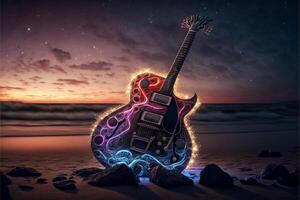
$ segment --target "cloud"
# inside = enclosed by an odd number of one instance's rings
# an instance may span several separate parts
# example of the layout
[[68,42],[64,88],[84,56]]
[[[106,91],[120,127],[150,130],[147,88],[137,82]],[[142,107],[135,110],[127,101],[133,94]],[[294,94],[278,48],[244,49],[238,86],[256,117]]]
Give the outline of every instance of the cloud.
[[66,74],[68,73],[60,66],[58,65],[51,65],[51,63],[49,59],[42,59],[34,60],[30,57],[19,56],[14,60],[10,63],[13,65],[5,65],[5,67],[3,67],[3,71],[11,72],[10,71],[21,73],[28,73],[32,71],[41,72],[49,72],[54,73],[58,72]]
[[75,65],[70,65],[69,68],[74,69],[86,70],[97,71],[107,71],[111,70],[111,66],[113,66],[113,64],[108,62],[103,61],[100,61],[96,62],[92,62],[84,64],[77,65],[73,64]]
[[106,73],[106,75],[110,77],[114,77],[115,75],[115,73],[113,72],[109,73]]
[[126,56],[113,56],[113,59],[123,62],[128,62],[131,60]]
[[0,86],[0,90],[27,90],[24,88],[20,87],[6,86]]
[[23,79],[19,79],[18,82],[19,80],[22,84],[23,85],[29,85],[29,82]]
[[[156,26],[153,28],[147,29],[146,34],[143,34],[142,37],[135,37],[126,32],[122,31],[121,29],[114,26],[112,27],[100,27],[93,23],[88,23],[83,26],[83,29],[100,39],[111,44],[115,46],[120,46],[122,51],[126,55],[116,56],[112,58],[122,62],[129,62],[133,57],[147,64],[162,63],[165,65],[171,63],[176,53],[176,49],[174,45],[174,38],[167,37],[172,30],[178,29],[175,33],[178,35],[179,30],[178,25],[173,26],[169,24],[167,25]],[[170,26],[172,28],[170,31]],[[171,34],[174,35],[174,33]]]
[[30,64],[29,69],[29,70],[31,69],[37,71],[53,72],[54,71],[60,72],[66,74],[67,72],[61,67],[57,65],[52,65],[50,64],[50,60],[46,59],[40,59],[42,60],[38,60]]
[[69,79],[57,79],[57,83],[55,84],[58,85],[60,84],[56,84],[59,83],[71,85],[83,85],[81,84],[86,85],[90,84],[89,83],[89,82],[85,80]]
[[65,62],[66,61],[71,59],[71,54],[68,52],[58,48],[52,48],[50,49],[52,53],[58,62],[59,61],[61,63]]
[[51,84],[61,86],[65,84],[63,83],[59,83],[61,82],[57,83],[59,82],[55,82]]
[[123,91],[113,91],[109,93],[116,94],[125,94],[125,92]]
[[34,77],[30,77],[29,79],[35,82],[41,80],[43,78],[39,76],[32,76]]
[[123,52],[126,53],[131,54],[129,55],[133,56],[142,61],[150,63],[156,62],[163,63],[165,64],[169,62],[171,63],[172,59],[175,57],[175,53],[174,55],[167,54],[163,52],[159,52],[159,50],[158,50],[155,52],[151,52],[146,50],[140,49],[134,49],[130,51],[129,49],[123,49]]
[[130,73],[137,71],[139,69],[137,67],[125,65],[118,65],[118,67],[127,72]]
[[82,28],[87,31],[89,32],[98,38],[103,40],[108,41],[111,43],[114,43],[115,45],[119,45],[124,47],[136,49],[138,46],[145,45],[149,45],[147,42],[138,40],[134,37],[130,36],[117,28],[115,27],[117,26],[109,27],[100,27],[93,23],[86,23]]

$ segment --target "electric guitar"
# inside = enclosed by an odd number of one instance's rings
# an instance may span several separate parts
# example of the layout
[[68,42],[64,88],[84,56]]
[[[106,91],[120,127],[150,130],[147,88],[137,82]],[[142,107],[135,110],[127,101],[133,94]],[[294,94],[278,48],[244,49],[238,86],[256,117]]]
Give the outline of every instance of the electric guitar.
[[205,33],[209,33],[212,29],[210,23],[212,20],[205,16],[194,15],[182,21],[181,27],[189,29],[166,78],[150,73],[144,73],[137,76],[131,83],[131,90],[129,103],[106,116],[97,122],[92,132],[91,143],[93,153],[97,160],[104,166],[109,168],[117,164],[123,163],[132,168],[136,175],[141,176],[145,176],[149,175],[150,164],[158,164],[170,170],[174,170],[180,172],[186,167],[191,157],[192,151],[192,142],[188,131],[184,122],[184,118],[192,109],[196,105],[197,97],[196,93],[191,99],[182,99],[175,96],[173,90],[176,79],[181,69],[196,34],[199,30]]

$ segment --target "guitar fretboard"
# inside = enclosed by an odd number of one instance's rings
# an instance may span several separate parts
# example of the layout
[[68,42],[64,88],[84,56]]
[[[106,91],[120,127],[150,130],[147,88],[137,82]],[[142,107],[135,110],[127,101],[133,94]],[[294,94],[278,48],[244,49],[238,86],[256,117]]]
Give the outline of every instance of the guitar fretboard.
[[189,30],[178,52],[176,56],[169,72],[165,80],[160,92],[166,94],[170,94],[173,92],[173,88],[178,75],[182,67],[186,57],[191,47],[193,41],[195,37],[196,33],[195,31]]

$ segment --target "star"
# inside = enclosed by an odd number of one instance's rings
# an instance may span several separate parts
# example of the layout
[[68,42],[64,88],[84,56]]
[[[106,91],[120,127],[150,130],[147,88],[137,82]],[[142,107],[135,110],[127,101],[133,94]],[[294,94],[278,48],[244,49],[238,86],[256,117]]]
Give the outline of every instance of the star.
[[27,32],[31,32],[32,28],[30,27],[28,27],[26,28]]

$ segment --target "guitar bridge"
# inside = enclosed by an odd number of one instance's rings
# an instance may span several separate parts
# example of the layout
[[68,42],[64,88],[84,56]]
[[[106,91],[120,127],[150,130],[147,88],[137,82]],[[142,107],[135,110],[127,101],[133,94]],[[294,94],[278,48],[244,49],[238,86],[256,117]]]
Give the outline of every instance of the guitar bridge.
[[154,129],[149,129],[151,128],[147,127],[142,126],[137,129],[137,132],[134,132],[130,142],[130,149],[137,152],[142,153],[144,153],[148,151],[151,145],[155,138],[155,136],[153,136]]

